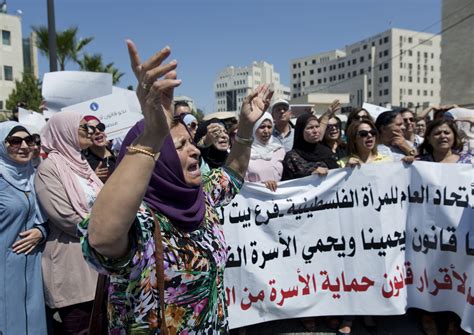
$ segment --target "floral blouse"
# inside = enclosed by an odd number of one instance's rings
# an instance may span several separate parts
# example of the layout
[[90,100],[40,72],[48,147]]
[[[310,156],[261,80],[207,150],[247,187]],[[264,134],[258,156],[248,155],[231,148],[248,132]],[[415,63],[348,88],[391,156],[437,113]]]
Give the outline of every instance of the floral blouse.
[[[187,233],[176,229],[164,215],[156,213],[157,220],[160,224],[163,243],[165,316],[169,334],[224,334],[229,332],[224,294],[223,275],[228,252],[216,207],[223,206],[230,202],[239,191],[243,182],[239,175],[226,168],[214,169],[207,175],[203,175],[203,186],[206,197],[206,212],[203,224],[194,231]],[[154,220],[148,207],[142,202],[129,234],[131,243],[131,249],[128,255],[121,259],[115,260],[109,259],[99,254],[89,246],[87,233],[88,219],[79,225],[84,256],[91,266],[101,273],[110,275],[108,316],[109,324],[109,334],[158,334],[161,323],[161,316],[158,286],[156,279],[155,260]]]

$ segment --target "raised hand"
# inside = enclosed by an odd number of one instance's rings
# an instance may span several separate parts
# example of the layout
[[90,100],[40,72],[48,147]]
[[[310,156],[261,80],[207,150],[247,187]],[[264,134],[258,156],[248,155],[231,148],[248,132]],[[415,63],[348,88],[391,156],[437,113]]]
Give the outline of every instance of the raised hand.
[[247,96],[243,101],[241,109],[239,123],[239,128],[241,124],[253,126],[256,122],[263,114],[268,108],[270,104],[271,99],[273,95],[274,91],[270,89],[267,84],[260,85]]
[[173,116],[173,102],[174,88],[181,84],[181,80],[177,80],[175,71],[177,64],[175,59],[166,64],[162,64],[171,53],[170,47],[166,47],[161,50],[144,62],[142,62],[135,45],[132,41],[128,40],[127,45],[131,62],[131,66],[138,81],[137,95],[143,112],[145,123],[145,133],[158,135],[164,137],[169,133],[169,129]]

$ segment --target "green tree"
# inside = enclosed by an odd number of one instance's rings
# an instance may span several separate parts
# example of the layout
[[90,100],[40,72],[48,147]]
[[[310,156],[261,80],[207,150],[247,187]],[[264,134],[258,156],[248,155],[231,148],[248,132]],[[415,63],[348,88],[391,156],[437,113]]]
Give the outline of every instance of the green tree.
[[22,81],[16,80],[15,83],[15,87],[11,93],[6,101],[6,108],[11,111],[19,102],[23,102],[27,105],[28,109],[32,110],[39,111],[39,107],[42,99],[41,92],[41,83],[33,74],[29,73],[23,73]]
[[112,74],[113,83],[114,85],[118,83],[120,79],[124,74],[114,67],[114,63],[110,63],[104,66],[103,63],[101,54],[93,54],[95,55],[84,54],[81,60],[76,60],[81,70],[85,71],[96,72],[103,72]]
[[[81,51],[83,50],[86,45],[90,43],[93,39],[92,37],[82,38],[84,39],[78,39],[77,35],[78,29],[77,27],[72,27],[62,32],[58,31],[56,35],[58,64],[61,71],[65,71],[65,66],[67,62],[71,61],[77,62]],[[35,27],[31,27],[37,36],[36,41],[36,45],[42,54],[49,58],[49,39],[48,28],[45,26],[39,26]]]

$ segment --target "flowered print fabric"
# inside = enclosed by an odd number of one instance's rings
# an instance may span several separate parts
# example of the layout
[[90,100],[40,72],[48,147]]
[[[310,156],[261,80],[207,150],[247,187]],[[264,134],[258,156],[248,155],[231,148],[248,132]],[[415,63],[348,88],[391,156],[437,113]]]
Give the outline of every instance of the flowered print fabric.
[[[227,310],[225,305],[223,279],[224,268],[227,258],[227,248],[216,207],[223,206],[230,202],[242,186],[242,179],[235,173],[226,168],[212,170],[209,175],[203,176],[204,191],[206,195],[206,213],[204,222],[198,229],[190,233],[183,232],[175,228],[163,214],[155,213],[160,226],[163,242],[165,286],[164,296],[166,325],[170,334],[228,334]],[[142,204],[130,232],[131,249],[128,255],[118,260],[111,260],[99,254],[89,246],[87,233],[88,219],[80,224],[81,240],[84,255],[87,261],[99,272],[110,275],[108,318],[110,334],[158,334],[161,323],[161,315],[158,288],[155,271],[155,261],[154,220],[150,211],[146,205]]]

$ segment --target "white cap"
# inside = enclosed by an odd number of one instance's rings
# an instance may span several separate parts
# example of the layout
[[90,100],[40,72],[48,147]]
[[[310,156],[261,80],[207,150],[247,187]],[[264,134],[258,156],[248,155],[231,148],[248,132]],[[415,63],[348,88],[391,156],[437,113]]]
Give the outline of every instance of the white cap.
[[280,105],[284,105],[290,108],[289,102],[286,100],[280,98],[280,99],[275,100],[271,105],[269,109],[269,112],[272,113],[275,106]]

